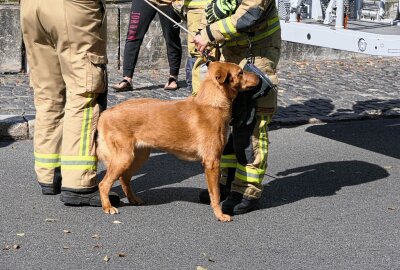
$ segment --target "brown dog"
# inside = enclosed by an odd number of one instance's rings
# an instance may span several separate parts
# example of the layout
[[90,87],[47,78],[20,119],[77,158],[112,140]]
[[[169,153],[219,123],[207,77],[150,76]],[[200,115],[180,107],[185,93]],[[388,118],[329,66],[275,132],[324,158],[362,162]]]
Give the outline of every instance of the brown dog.
[[231,118],[231,111],[232,103],[238,92],[248,90],[257,85],[259,81],[258,77],[252,73],[244,72],[238,65],[230,63],[214,62],[208,65],[208,73],[196,96],[180,100],[169,101],[154,99],[134,99],[123,102],[101,114],[98,125],[97,156],[105,163],[107,170],[105,177],[99,184],[102,206],[105,213],[113,214],[118,213],[117,209],[111,205],[108,196],[110,189],[118,177],[122,187],[130,203],[139,205],[144,202],[131,191],[130,184],[131,178],[149,157],[151,148],[156,148],[173,154],[184,160],[195,161],[201,160],[204,168],[212,207],[215,215],[219,221],[231,221],[231,216],[223,214],[220,204],[219,180],[220,174],[220,158],[227,140],[228,124]]

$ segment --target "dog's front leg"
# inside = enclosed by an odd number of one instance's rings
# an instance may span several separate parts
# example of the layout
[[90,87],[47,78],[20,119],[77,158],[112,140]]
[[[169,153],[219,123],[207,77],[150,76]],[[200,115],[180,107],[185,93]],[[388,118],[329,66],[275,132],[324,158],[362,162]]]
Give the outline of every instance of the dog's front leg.
[[205,169],[206,178],[210,197],[210,203],[215,215],[217,219],[223,222],[232,221],[232,217],[223,213],[220,204],[220,191],[219,187],[220,165],[220,160],[216,160],[208,161],[207,160],[202,162]]

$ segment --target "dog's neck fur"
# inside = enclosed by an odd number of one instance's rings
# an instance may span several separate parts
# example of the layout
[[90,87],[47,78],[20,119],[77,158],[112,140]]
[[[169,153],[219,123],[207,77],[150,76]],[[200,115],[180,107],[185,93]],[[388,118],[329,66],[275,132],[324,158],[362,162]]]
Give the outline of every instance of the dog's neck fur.
[[232,105],[232,104],[234,97],[229,97],[226,95],[221,94],[221,91],[225,91],[227,90],[221,88],[225,87],[216,83],[210,78],[205,78],[205,80],[208,80],[217,87],[221,89],[220,91],[216,91],[210,95],[211,94],[205,94],[206,91],[213,91],[210,89],[205,89],[204,85],[208,84],[204,84],[200,85],[202,86],[198,91],[194,99],[197,103],[202,105],[209,106],[226,110],[230,112]]

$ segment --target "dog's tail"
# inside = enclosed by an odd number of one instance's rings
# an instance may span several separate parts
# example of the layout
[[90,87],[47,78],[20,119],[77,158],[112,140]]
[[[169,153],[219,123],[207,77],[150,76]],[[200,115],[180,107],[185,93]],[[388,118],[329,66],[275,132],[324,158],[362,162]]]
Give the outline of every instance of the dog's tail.
[[98,123],[97,131],[95,135],[96,145],[96,153],[98,157],[98,159],[103,161],[106,162],[110,156],[110,151],[107,145],[107,143],[104,132],[103,131],[103,124],[102,126],[103,121],[101,121],[101,117]]

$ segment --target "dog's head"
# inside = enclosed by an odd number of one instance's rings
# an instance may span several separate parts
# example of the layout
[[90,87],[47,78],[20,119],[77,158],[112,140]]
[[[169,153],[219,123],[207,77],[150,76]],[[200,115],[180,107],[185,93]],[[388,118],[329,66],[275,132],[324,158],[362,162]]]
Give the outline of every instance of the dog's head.
[[234,99],[239,91],[244,91],[249,90],[253,88],[259,84],[259,78],[256,74],[249,72],[244,71],[239,65],[231,63],[225,62],[212,62],[208,64],[208,74],[214,82],[216,84],[222,87],[226,90],[229,95],[229,99]]

